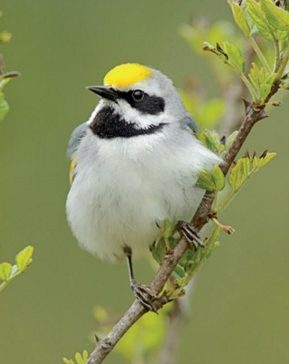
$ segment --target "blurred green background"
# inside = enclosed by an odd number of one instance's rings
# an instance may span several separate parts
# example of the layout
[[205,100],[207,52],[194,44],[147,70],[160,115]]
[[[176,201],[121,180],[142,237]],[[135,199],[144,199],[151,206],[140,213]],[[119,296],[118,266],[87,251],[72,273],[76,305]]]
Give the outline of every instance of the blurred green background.
[[[202,61],[194,57],[189,47],[178,35],[179,24],[190,21],[193,16],[202,15],[212,20],[231,17],[226,1],[155,1],[45,0],[2,0],[0,4],[3,15],[1,28],[13,32],[13,41],[2,48],[8,70],[18,69],[23,76],[9,85],[5,91],[12,110],[0,128],[0,161],[1,165],[0,192],[0,261],[11,260],[20,249],[28,244],[33,244],[36,249],[33,263],[28,272],[11,284],[0,296],[0,363],[59,364],[63,356],[71,356],[75,351],[93,347],[87,336],[96,326],[91,312],[95,305],[103,305],[121,313],[132,302],[132,295],[128,287],[125,263],[113,265],[101,262],[79,249],[67,225],[64,210],[66,194],[68,190],[68,162],[65,157],[67,141],[73,128],[88,117],[97,99],[83,87],[101,80],[106,71],[116,64],[128,61],[136,61],[159,68],[172,77],[178,86],[182,86],[188,76],[198,75],[211,94],[215,94],[210,74]],[[289,362],[288,338],[289,314],[288,258],[289,248],[287,235],[288,227],[288,116],[288,98],[279,110],[274,110],[271,117],[258,125],[248,142],[248,149],[262,151],[267,148],[278,152],[278,158],[252,180],[221,219],[237,228],[233,237],[223,237],[221,245],[200,272],[192,301],[192,314],[182,339],[179,364],[272,364]],[[137,264],[137,274],[144,282],[153,275],[146,259]],[[106,363],[121,362],[115,354]]]

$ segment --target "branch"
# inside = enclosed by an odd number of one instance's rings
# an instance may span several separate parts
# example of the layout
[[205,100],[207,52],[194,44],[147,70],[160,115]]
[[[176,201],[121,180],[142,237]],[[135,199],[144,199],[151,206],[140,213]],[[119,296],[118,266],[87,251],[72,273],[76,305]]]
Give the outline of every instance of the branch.
[[[188,305],[191,293],[191,285],[194,281],[193,279],[190,283],[185,296],[175,299],[173,307],[169,314],[167,332],[161,348],[158,364],[173,364],[177,363],[177,354],[179,346],[179,339],[181,336],[180,332],[182,331],[187,321],[184,317],[188,317],[186,307]],[[240,78],[236,77],[230,83],[225,85],[222,89],[223,93],[223,98],[225,102],[225,113],[220,123],[219,130],[219,134],[222,136],[228,136],[234,131],[239,129],[242,123],[243,119],[242,99],[245,99],[247,91],[245,85]],[[253,40],[255,46],[253,48],[249,46],[246,52],[246,68],[248,73],[255,56],[256,46],[260,57],[262,54],[257,43]],[[277,92],[281,84],[276,80],[270,92],[265,101],[265,103],[269,101],[272,96]],[[275,79],[281,79],[284,71],[283,67]],[[285,57],[289,57],[287,53]],[[245,106],[249,106],[245,102]]]
[[[243,59],[240,55],[240,49],[230,43],[226,43],[226,53],[217,43],[216,48],[209,45],[208,49],[218,56],[235,71],[244,82],[253,97],[254,101],[250,102],[243,99],[245,107],[245,115],[240,121],[239,114],[235,109],[236,103],[228,112],[232,115],[229,115],[224,126],[224,132],[227,134],[229,124],[239,126],[238,132],[223,162],[220,166],[224,175],[227,175],[236,157],[253,128],[257,122],[267,117],[266,108],[267,104],[280,88],[284,79],[288,81],[288,74],[284,75],[289,59],[289,52],[287,48],[280,56],[280,48],[276,54],[276,60],[281,56],[280,64],[276,62],[278,66],[275,72],[271,76],[275,75],[275,80],[272,85],[270,77],[268,80],[261,67],[256,75],[249,72],[253,78],[251,81],[245,76],[242,70],[244,65]],[[95,348],[88,359],[87,364],[100,364],[113,349],[118,342],[131,326],[148,311],[143,307],[139,301],[135,300],[127,311],[104,338],[97,341]],[[155,276],[148,287],[157,297],[154,303],[155,308],[159,309],[170,300],[163,290],[165,285],[175,268],[178,262],[184,255],[188,247],[187,242],[185,238],[181,238],[176,246],[167,252]],[[212,207],[216,194],[213,192],[206,191],[200,204],[192,219],[191,224],[197,233],[209,222],[211,214]],[[233,14],[238,25],[246,36],[251,33],[250,31],[251,21],[247,23],[247,15],[236,2],[229,2],[232,6]],[[272,10],[273,16],[269,14],[272,11],[265,8],[264,15],[270,26],[277,30],[280,24],[276,21],[276,13]],[[232,96],[232,90],[227,90],[227,97],[228,101]],[[266,87],[269,80],[272,86],[269,93]],[[242,92],[238,88],[233,89],[236,96]],[[254,42],[254,47],[260,57],[258,45]],[[173,330],[168,334],[167,339],[171,341],[171,337]],[[205,255],[199,260],[198,265],[204,260]],[[173,309],[178,310],[177,300]],[[260,85],[260,95],[257,95],[257,90]],[[260,29],[261,36],[265,30]],[[172,325],[179,323],[171,321]],[[272,18],[275,19],[272,26]],[[262,95],[265,91],[267,96]],[[265,22],[265,26],[269,25]]]
[[[265,106],[256,108],[252,103],[249,103],[244,99],[246,113],[243,121],[237,135],[235,140],[227,154],[221,168],[225,176],[226,176],[235,158],[242,147],[249,134],[256,123],[261,120],[267,117],[265,110]],[[214,200],[215,194],[207,191],[204,196],[193,218],[192,223],[196,230],[200,231],[205,224],[209,221],[209,217],[211,210],[212,204]],[[276,93],[278,89],[272,94],[272,96]]]
[[[175,299],[173,308],[169,315],[167,333],[161,348],[158,364],[173,364],[177,363],[177,352],[181,335],[180,333],[187,322],[186,318],[189,316],[187,311],[192,290],[192,283],[194,283],[194,278],[189,284],[188,288],[185,295],[179,298]],[[241,79],[236,77],[228,84],[222,88],[224,101],[225,101],[225,114],[220,122],[219,133],[222,136],[228,136],[234,131],[239,129],[243,119],[242,99],[246,97],[246,88]],[[251,64],[253,55],[254,55],[250,47],[246,55],[246,64]]]
[[[268,116],[265,110],[267,104],[280,88],[282,76],[286,65],[289,59],[289,50],[284,57],[283,62],[277,74],[274,82],[263,104],[257,105],[253,102],[249,102],[244,99],[245,110],[245,114],[236,137],[221,166],[220,166],[225,176],[227,175],[235,159],[255,124]],[[146,310],[136,299],[131,306],[121,318],[113,327],[108,335],[102,339],[97,341],[95,348],[88,360],[87,364],[100,364],[113,349],[120,339],[135,322],[146,313]],[[159,295],[154,302],[154,306],[159,309],[170,300],[165,293],[160,295],[165,285],[178,262],[182,257],[188,248],[187,241],[182,237],[176,247],[168,252],[165,257],[155,276],[148,287],[156,296]],[[215,197],[215,193],[206,191],[200,204],[191,222],[196,232],[198,232],[206,225],[210,218],[211,209]],[[235,123],[238,124],[238,118],[235,118]]]
[[[88,364],[100,364],[112,350],[117,343],[130,327],[142,316],[146,313],[146,310],[136,299],[131,306],[118,322],[114,326],[108,335],[96,343],[96,346],[89,358]],[[255,124],[266,117],[265,106],[260,107],[256,107],[251,103],[245,101],[246,113],[236,138],[226,156],[224,162],[221,167],[225,176],[227,174],[234,160],[244,143]],[[165,284],[176,266],[178,262],[185,252],[187,248],[187,241],[182,237],[177,246],[166,255],[163,262],[151,283],[149,287],[156,295],[160,294]],[[209,216],[215,195],[211,192],[206,192],[192,220],[192,224],[198,233],[209,220]],[[168,298],[163,294],[156,300],[155,304],[158,309],[168,302]],[[278,88],[270,91],[271,97],[277,92]]]

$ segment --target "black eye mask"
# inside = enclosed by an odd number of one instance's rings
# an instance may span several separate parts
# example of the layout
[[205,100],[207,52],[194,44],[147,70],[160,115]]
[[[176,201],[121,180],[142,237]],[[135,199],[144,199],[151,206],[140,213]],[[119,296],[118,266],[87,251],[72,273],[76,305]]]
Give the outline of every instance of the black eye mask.
[[164,111],[165,107],[165,102],[163,98],[158,96],[150,95],[140,90],[131,90],[126,92],[122,91],[116,90],[117,97],[126,101],[134,108],[145,114],[156,115]]

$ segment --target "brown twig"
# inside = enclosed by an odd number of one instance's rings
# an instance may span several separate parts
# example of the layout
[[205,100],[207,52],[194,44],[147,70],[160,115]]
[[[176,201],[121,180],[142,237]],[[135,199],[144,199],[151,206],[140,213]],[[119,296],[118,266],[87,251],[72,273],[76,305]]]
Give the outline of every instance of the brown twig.
[[[244,143],[255,124],[259,121],[267,117],[264,106],[261,108],[256,108],[252,103],[248,103],[245,99],[244,101],[246,114],[244,119],[239,130],[235,140],[228,152],[225,158],[224,163],[220,166],[225,176],[228,172],[234,160]],[[215,196],[215,194],[207,191],[204,196],[193,218],[192,223],[193,225],[198,231],[208,222],[212,204]],[[278,91],[276,89],[275,93]]]
[[[165,339],[160,350],[158,364],[173,364],[177,363],[177,353],[182,330],[187,321],[183,316],[190,317],[185,311],[189,308],[183,306],[188,306],[191,294],[191,285],[194,281],[192,279],[184,296],[175,300],[173,309],[168,321],[168,325]],[[242,99],[246,97],[246,92],[247,90],[244,84],[240,79],[236,77],[228,84],[222,87],[225,104],[225,112],[219,126],[219,135],[227,137],[234,131],[239,129],[243,119]],[[246,63],[251,64],[254,54],[250,47],[247,52]]]

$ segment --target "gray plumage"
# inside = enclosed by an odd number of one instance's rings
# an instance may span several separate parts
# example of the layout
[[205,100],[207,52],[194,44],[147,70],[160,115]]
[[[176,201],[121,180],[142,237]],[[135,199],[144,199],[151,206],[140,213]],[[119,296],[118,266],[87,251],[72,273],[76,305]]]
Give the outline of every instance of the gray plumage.
[[88,126],[86,122],[84,122],[74,129],[69,140],[67,151],[67,155],[69,159],[72,159],[82,139],[86,134],[87,132]]
[[188,126],[195,134],[197,131],[197,125],[193,118],[189,115],[185,116],[181,121],[181,123],[182,123],[186,126]]
[[[67,155],[69,159],[72,159],[82,139],[86,134],[89,127],[86,122],[84,122],[75,128],[72,133],[69,140],[67,151]],[[195,134],[197,130],[197,126],[195,122],[191,116],[187,115],[179,122],[185,127],[183,128],[189,127]]]

